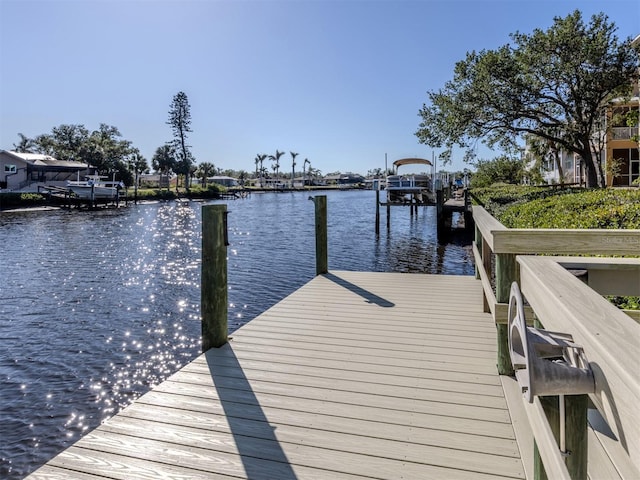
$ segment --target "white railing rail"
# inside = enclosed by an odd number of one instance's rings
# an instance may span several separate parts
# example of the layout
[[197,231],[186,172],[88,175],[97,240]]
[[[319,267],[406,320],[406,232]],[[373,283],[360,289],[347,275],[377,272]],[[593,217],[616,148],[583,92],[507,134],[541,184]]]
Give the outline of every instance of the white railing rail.
[[[635,470],[640,471],[640,324],[608,302],[602,295],[627,295],[640,296],[640,258],[614,258],[610,256],[640,256],[640,230],[508,229],[481,207],[473,206],[476,234],[473,248],[476,265],[476,277],[481,280],[484,296],[484,310],[491,313],[496,324],[498,341],[498,370],[501,375],[513,375],[508,342],[508,308],[511,283],[518,282],[528,303],[524,315],[530,320],[536,319],[545,329],[569,334],[584,347],[596,380],[596,394],[589,395],[626,453]],[[539,451],[549,478],[566,478],[567,470],[557,469],[559,451],[556,445],[549,445],[549,434],[547,420],[531,418],[530,424],[540,446]],[[534,416],[545,409],[535,403],[527,405],[526,411]],[[581,279],[568,269],[582,270]],[[577,475],[571,470],[570,478],[582,478],[582,471]]]

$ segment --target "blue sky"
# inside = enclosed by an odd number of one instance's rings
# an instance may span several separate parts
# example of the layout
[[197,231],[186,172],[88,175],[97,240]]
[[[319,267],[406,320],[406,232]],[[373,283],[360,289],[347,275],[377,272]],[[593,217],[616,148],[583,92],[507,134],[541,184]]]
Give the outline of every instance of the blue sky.
[[[472,50],[493,49],[509,42],[509,33],[549,28],[555,16],[564,16],[578,8],[586,18],[602,10],[617,26],[620,39],[640,34],[640,2],[636,0],[469,0],[374,1],[360,0],[290,0],[286,1],[142,0],[0,0],[0,149],[12,149],[20,132],[32,138],[64,123],[81,124],[93,131],[102,123],[118,127],[124,139],[130,140],[150,162],[157,147],[172,139],[167,120],[171,98],[181,90],[187,94],[191,107],[193,131],[188,139],[197,162],[212,161],[217,167],[254,171],[256,154],[286,150],[281,169],[290,170],[290,151],[298,152],[298,170],[305,158],[324,174],[335,171],[364,173],[396,159],[411,156],[431,158],[432,148],[419,144],[414,134],[420,122],[418,111],[427,99],[427,92],[441,88],[452,77],[454,64]],[[448,170],[466,167],[457,157]],[[481,150],[479,155],[490,158],[491,152]]]

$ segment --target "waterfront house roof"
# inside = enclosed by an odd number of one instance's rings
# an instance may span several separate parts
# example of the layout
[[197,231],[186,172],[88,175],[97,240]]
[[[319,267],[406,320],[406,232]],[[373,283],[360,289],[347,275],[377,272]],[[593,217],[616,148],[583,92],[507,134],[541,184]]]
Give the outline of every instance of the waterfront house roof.
[[58,160],[50,155],[42,154],[18,152],[2,150],[0,152],[35,167],[49,168],[51,167],[58,168],[82,170],[86,169],[90,166],[82,162],[63,160]]

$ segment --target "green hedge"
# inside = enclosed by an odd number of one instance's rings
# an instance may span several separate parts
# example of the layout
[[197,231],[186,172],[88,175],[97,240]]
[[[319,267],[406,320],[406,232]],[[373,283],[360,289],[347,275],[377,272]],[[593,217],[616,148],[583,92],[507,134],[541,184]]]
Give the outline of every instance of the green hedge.
[[[519,186],[499,186],[489,188],[475,189],[471,192],[475,202],[481,205],[504,225],[509,228],[562,228],[595,229],[640,229],[640,189],[599,189],[595,190],[546,188]],[[640,297],[608,296],[609,300],[621,309],[636,310],[640,309]]]
[[0,193],[0,208],[7,208],[26,207],[45,205],[48,201],[44,195],[37,193]]
[[475,201],[482,206],[508,228],[585,228],[602,229],[613,228],[640,229],[640,189],[598,189],[594,190],[549,188],[518,186],[501,186],[489,188],[471,190]]
[[500,216],[500,220],[507,228],[566,228],[589,229],[640,229],[640,190],[600,189],[564,195],[549,196],[518,205],[512,205],[505,209]]

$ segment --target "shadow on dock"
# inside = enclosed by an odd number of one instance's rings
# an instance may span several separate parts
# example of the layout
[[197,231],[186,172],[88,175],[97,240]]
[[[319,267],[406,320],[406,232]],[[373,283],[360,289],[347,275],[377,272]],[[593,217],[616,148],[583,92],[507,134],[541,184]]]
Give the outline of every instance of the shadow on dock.
[[[248,479],[265,478],[265,462],[268,462],[268,473],[281,480],[297,480],[297,477],[275,433],[276,427],[271,424],[265,414],[235,354],[231,345],[227,344],[219,349],[211,349],[205,354],[211,377],[224,412],[232,435]],[[233,377],[229,379],[229,368],[234,370]],[[224,360],[220,361],[222,352]]]
[[327,273],[322,276],[328,279],[339,285],[364,298],[369,303],[376,304],[382,307],[395,307],[394,303],[376,295],[375,294],[336,275],[331,273]]

